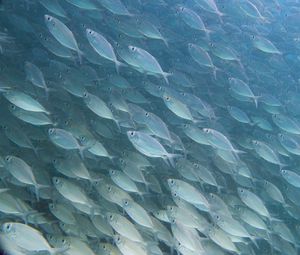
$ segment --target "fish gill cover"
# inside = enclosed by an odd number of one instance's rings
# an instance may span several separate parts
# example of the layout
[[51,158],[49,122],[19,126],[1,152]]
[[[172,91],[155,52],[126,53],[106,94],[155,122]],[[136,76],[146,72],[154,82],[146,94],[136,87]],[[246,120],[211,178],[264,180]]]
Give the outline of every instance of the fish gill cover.
[[198,255],[252,255],[272,254],[298,255],[300,242],[300,94],[299,90],[300,50],[300,2],[296,0],[2,0],[0,6],[0,248],[8,255],[33,255],[37,254],[64,255],[158,255],[165,254]]

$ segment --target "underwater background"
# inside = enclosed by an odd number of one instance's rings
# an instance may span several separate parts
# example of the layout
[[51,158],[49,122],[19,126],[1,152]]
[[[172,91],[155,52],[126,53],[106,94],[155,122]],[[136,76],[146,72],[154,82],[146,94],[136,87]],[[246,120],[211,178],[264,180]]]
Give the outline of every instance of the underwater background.
[[74,255],[159,255],[163,254],[208,255],[300,254],[300,94],[299,90],[300,50],[300,1],[296,0],[1,0],[0,5],[0,246],[3,254],[14,255],[57,254]]

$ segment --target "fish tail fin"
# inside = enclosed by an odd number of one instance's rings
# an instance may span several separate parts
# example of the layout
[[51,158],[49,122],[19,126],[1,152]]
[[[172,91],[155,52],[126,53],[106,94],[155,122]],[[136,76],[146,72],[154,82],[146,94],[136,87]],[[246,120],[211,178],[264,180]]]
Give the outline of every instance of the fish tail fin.
[[259,248],[257,241],[255,236],[249,236],[250,239],[257,249],[258,248]]
[[215,80],[217,80],[217,71],[220,71],[221,69],[215,66],[212,67],[213,71],[213,75]]
[[234,149],[233,152],[239,154],[243,154],[247,153],[247,152],[240,150],[238,150]]
[[168,154],[167,157],[167,159],[170,164],[173,168],[175,167],[175,163],[174,159],[180,157],[182,157],[182,155],[178,154]]
[[25,224],[27,225],[28,223],[28,217],[32,214],[34,214],[38,212],[34,210],[29,210],[31,211],[27,211],[22,214],[22,218]]
[[84,53],[78,48],[77,52],[79,61],[80,66],[82,63],[82,58],[84,55]]
[[270,223],[275,222],[282,222],[283,220],[276,218],[272,216],[271,216],[269,220]]
[[279,164],[280,170],[281,170],[286,167],[288,167],[288,164],[282,163]]
[[115,164],[116,163],[116,159],[119,157],[110,155],[109,158],[112,164]]
[[253,100],[257,109],[258,106],[258,99],[262,96],[255,96],[254,95]]
[[46,99],[48,102],[50,92],[56,92],[57,90],[58,89],[46,87],[45,89],[45,93]]
[[167,39],[163,38],[162,39],[167,48],[169,48],[169,44]]
[[84,161],[84,151],[89,147],[87,146],[81,146],[77,149],[79,149],[79,154],[82,160],[83,159]]
[[218,11],[216,14],[218,15],[218,18],[221,24],[223,24],[224,20],[223,22],[223,17],[228,15],[222,12]]
[[115,62],[115,66],[117,74],[119,74],[119,71],[120,67],[124,67],[127,65],[117,60]]
[[260,18],[262,22],[266,24],[270,24],[271,22],[267,17],[261,16]]
[[162,75],[166,83],[169,84],[168,77],[172,75],[171,73],[163,72]]
[[35,192],[37,201],[39,202],[40,194],[40,189],[44,188],[48,188],[51,186],[47,185],[39,184],[35,184]]

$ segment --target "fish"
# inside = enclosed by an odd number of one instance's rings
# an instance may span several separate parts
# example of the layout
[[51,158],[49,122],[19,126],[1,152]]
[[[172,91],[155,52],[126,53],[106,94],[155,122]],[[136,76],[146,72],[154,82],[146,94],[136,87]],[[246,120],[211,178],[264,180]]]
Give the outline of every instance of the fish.
[[3,92],[3,95],[9,102],[17,107],[21,108],[23,110],[31,112],[44,113],[48,115],[50,114],[50,112],[46,110],[47,109],[36,100],[29,95],[23,92],[15,90],[16,91],[11,90]]
[[9,156],[6,156],[4,161],[5,163],[4,165],[7,170],[12,176],[22,183],[29,185],[33,185],[35,189],[37,200],[39,200],[39,189],[43,188],[48,187],[47,185],[39,184],[38,184],[35,176],[31,167],[24,161],[22,159],[12,155],[7,155]]
[[116,55],[112,46],[107,40],[105,37],[98,33],[90,29],[86,29],[86,36],[90,44],[95,51],[102,57],[111,61],[115,63],[115,66],[118,73],[119,71],[119,67],[123,65],[125,65],[124,64],[118,61]]
[[45,23],[49,31],[58,42],[64,46],[68,48],[77,52],[78,56],[80,62],[82,62],[82,57],[83,53],[81,52],[79,48],[76,40],[73,33],[72,32],[63,22],[56,18],[49,15],[45,15],[44,17]]
[[144,72],[148,74],[152,74],[157,75],[161,75],[167,84],[169,83],[168,78],[171,74],[171,73],[164,72],[162,68],[156,58],[147,51],[143,49],[136,46],[130,45],[129,44],[128,48],[132,57],[134,61],[134,65],[138,67]]
[[122,206],[125,211],[129,216],[133,220],[140,225],[151,229],[152,227],[153,229],[153,223],[149,215],[145,209],[137,203],[131,200],[125,199],[122,202]]
[[99,0],[100,4],[105,8],[114,14],[124,16],[133,16],[127,9],[125,5],[123,4],[121,0],[115,0],[111,2],[112,1],[106,0]]
[[109,223],[118,234],[125,236],[129,239],[134,242],[137,242],[143,244],[144,242],[143,238],[134,225],[126,218],[120,215],[113,213],[107,213],[106,217],[107,217]]
[[134,147],[143,154],[149,157],[160,158],[164,159],[169,161],[172,166],[173,164],[173,158],[179,156],[176,154],[172,154],[166,151],[166,150],[163,146],[159,141],[147,134],[139,131],[127,131],[127,135],[131,142]]
[[50,253],[51,254],[56,254],[60,252],[67,250],[65,249],[60,249],[52,248],[47,241],[40,232],[33,228],[25,224],[13,222],[7,222],[3,224],[2,224],[1,228],[2,232],[8,239],[13,241],[19,248],[28,252],[33,252],[40,251],[38,252],[46,251]]
[[181,180],[168,179],[168,184],[173,193],[177,193],[175,194],[188,202],[195,205],[200,205],[202,206],[204,210],[208,210],[210,206],[209,203],[204,195],[197,189],[193,186]]
[[81,156],[82,158],[83,156],[83,151],[85,148],[85,147],[80,145],[78,141],[74,136],[73,134],[63,129],[55,128],[51,128],[48,130],[48,134],[51,141],[52,142],[59,147],[60,147],[67,150],[73,150],[78,149]]

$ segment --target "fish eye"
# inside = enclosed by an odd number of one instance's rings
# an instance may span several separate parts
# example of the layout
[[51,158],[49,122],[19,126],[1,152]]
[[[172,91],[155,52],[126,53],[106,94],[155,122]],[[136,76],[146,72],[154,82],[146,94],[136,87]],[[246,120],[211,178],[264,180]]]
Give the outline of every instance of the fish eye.
[[113,215],[112,214],[109,216],[110,220],[114,219],[113,218]]
[[134,131],[131,131],[130,134],[132,137],[134,135]]
[[252,35],[252,39],[255,39],[255,35]]
[[147,111],[145,114],[148,118],[149,114]]
[[242,189],[239,190],[241,191],[239,192],[244,193],[244,190]]
[[49,134],[52,134],[54,131],[55,130],[51,128],[50,130],[49,128]]
[[52,209],[54,209],[54,204],[49,204],[49,207]]
[[167,101],[170,101],[170,97],[168,95],[166,98]]
[[51,17],[49,16],[47,16],[47,20],[50,21],[51,19]]
[[13,225],[9,223],[8,224],[7,223],[5,227],[6,231],[10,231],[12,226]]
[[281,170],[282,175],[283,174],[286,174],[287,171],[285,170]]
[[218,216],[217,214],[216,219],[219,220],[220,218],[219,214]]
[[136,49],[136,48],[132,46],[131,48],[130,46],[131,51],[135,51]]
[[84,92],[83,95],[84,98],[87,98],[88,97],[88,93],[86,92]]
[[71,104],[68,102],[64,102],[64,106],[68,108],[70,108]]
[[58,184],[60,182],[58,178],[55,178],[54,180],[55,184]]
[[8,162],[9,162],[11,158],[12,157],[8,156],[4,158],[6,159],[5,160]]
[[15,105],[11,105],[10,107],[13,111],[14,109],[15,111],[16,107]]

